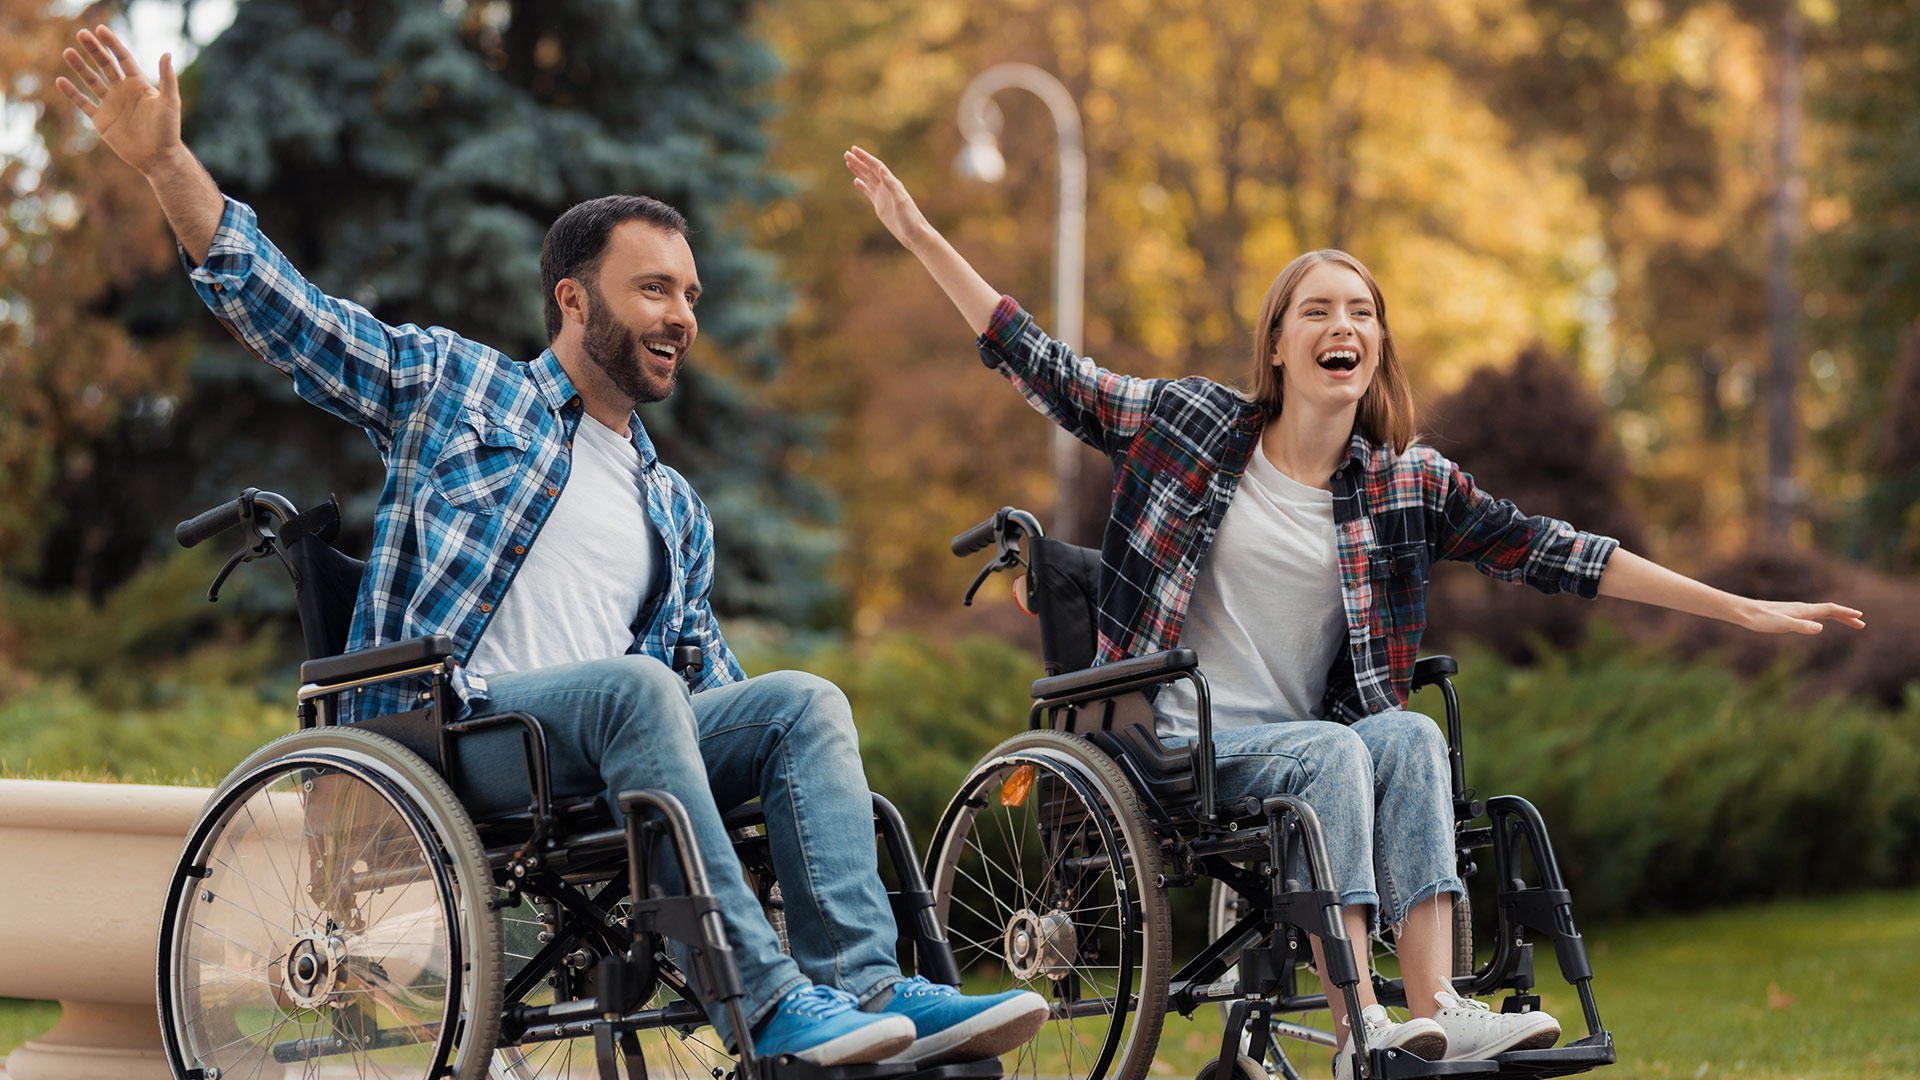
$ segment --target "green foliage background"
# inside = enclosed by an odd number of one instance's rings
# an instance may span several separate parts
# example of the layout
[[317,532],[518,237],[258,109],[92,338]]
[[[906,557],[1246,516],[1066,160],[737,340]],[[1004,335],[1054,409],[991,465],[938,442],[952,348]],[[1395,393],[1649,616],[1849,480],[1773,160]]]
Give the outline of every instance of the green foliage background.
[[[1803,703],[1793,677],[1782,670],[1750,683],[1712,665],[1683,663],[1629,641],[1602,621],[1571,651],[1542,645],[1536,663],[1521,667],[1480,646],[1463,651],[1459,688],[1466,725],[1469,782],[1482,795],[1521,793],[1544,812],[1582,920],[1603,920],[1787,896],[1808,896],[1920,882],[1920,692],[1896,710],[1832,699]],[[292,726],[290,676],[259,680],[274,646],[271,632],[171,652],[180,636],[137,612],[178,618],[206,566],[184,555],[137,579],[101,605],[47,606],[18,613],[45,646],[32,658],[34,675],[0,668],[0,675],[28,683],[0,701],[0,766],[7,774],[211,784],[248,752]],[[790,667],[812,671],[842,686],[854,707],[870,786],[897,804],[924,850],[947,800],[974,762],[994,744],[1024,728],[1035,662],[1028,653],[990,636],[943,640],[908,633],[859,648],[834,643],[803,651],[758,650],[745,657],[750,673]],[[86,631],[114,626],[128,652],[149,656],[151,679],[119,674],[89,650],[61,645],[60,626]],[[1437,693],[1416,697],[1413,708],[1444,716]],[[1202,926],[1197,889],[1182,900]]]

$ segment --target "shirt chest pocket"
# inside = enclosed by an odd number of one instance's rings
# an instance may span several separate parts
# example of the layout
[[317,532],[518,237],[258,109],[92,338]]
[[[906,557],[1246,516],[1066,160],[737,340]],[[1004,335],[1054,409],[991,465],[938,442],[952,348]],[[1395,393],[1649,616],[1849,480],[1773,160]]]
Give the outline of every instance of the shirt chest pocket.
[[1425,590],[1430,572],[1429,554],[1425,542],[1412,541],[1403,543],[1379,545],[1367,554],[1368,575],[1374,585],[1374,629],[1376,633],[1391,633],[1413,636],[1423,631],[1426,623]]
[[1193,492],[1176,480],[1164,478],[1149,490],[1142,528],[1135,533],[1135,545],[1161,571],[1172,574],[1197,566],[1197,554],[1209,501],[1205,491]]
[[528,431],[470,409],[462,411],[428,472],[428,484],[454,508],[468,512],[490,514],[498,508],[520,471],[533,440]]

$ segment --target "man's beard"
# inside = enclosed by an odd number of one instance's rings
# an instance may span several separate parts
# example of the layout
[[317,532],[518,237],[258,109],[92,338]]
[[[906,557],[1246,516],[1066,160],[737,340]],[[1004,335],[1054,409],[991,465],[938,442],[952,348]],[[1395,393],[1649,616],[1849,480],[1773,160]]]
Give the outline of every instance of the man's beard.
[[641,343],[641,336],[611,314],[603,299],[590,308],[584,329],[582,348],[588,358],[605,373],[619,391],[637,404],[647,404],[664,400],[674,389],[678,373],[686,357],[684,336],[668,333],[663,326],[645,336],[655,340],[676,342],[681,348],[665,377],[650,374],[645,361],[652,356]]

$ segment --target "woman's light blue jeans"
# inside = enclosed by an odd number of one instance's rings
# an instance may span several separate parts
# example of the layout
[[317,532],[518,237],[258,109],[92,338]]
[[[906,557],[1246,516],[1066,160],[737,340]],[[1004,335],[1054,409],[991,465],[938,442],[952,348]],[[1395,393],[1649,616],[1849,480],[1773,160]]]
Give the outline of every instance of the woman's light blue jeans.
[[1214,732],[1217,792],[1226,799],[1290,794],[1302,797],[1318,816],[1325,835],[1333,882],[1343,906],[1368,905],[1373,911],[1373,925],[1400,925],[1414,906],[1443,892],[1462,893],[1465,887],[1457,874],[1450,781],[1445,742],[1436,724],[1424,714],[1394,710],[1371,715],[1349,726],[1327,721],[1283,721]]
[[[654,787],[674,794],[686,807],[746,992],[743,1004],[750,1026],[765,1017],[789,991],[810,981],[847,990],[865,1002],[900,980],[894,918],[878,869],[871,793],[863,770],[849,704],[836,686],[810,674],[780,671],[692,695],[681,678],[655,658],[631,656],[488,677],[491,701],[475,704],[472,716],[523,710],[539,719],[546,732],[555,795],[601,794],[616,813],[619,792]],[[448,770],[463,801],[480,814],[528,805],[519,728],[506,728],[457,740]],[[782,887],[791,956],[787,955],[746,883],[720,814],[757,797],[763,801],[776,875]],[[733,1040],[722,1009],[708,1010],[723,1038]],[[661,860],[663,886],[678,880],[669,860]]]

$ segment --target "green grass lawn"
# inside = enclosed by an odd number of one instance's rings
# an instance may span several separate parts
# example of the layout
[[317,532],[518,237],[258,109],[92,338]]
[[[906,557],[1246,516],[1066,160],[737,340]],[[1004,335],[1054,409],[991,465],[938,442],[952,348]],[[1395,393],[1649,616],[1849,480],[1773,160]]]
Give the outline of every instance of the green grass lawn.
[[[1920,889],[1662,918],[1587,932],[1602,1019],[1615,1035],[1622,1063],[1597,1075],[1611,1079],[1710,1080],[1714,1078],[1891,1080],[1920,1074]],[[1190,1076],[1218,1049],[1219,1012],[1208,1007],[1191,1021],[1169,1016],[1153,1072],[1165,1076]],[[52,1026],[58,1011],[51,1004],[0,999],[0,1054]],[[1573,1031],[1580,1012],[1554,970],[1550,946],[1536,950],[1546,1005]],[[1325,1075],[1325,1056],[1310,1059],[1316,1075]]]
[[[1920,1076],[1920,890],[1774,904],[1586,930],[1601,1020],[1614,1035],[1621,1063],[1600,1073],[1608,1079],[1708,1080],[1712,1078],[1875,1080]],[[1219,1049],[1220,1016],[1212,1009],[1199,1011],[1191,1021],[1169,1016],[1154,1072],[1166,1076],[1190,1076]],[[1560,979],[1550,945],[1539,942],[1535,952],[1544,1006],[1562,1021],[1571,1038],[1583,1033],[1577,999]],[[1308,1059],[1317,1075],[1328,1075],[1324,1051]]]

